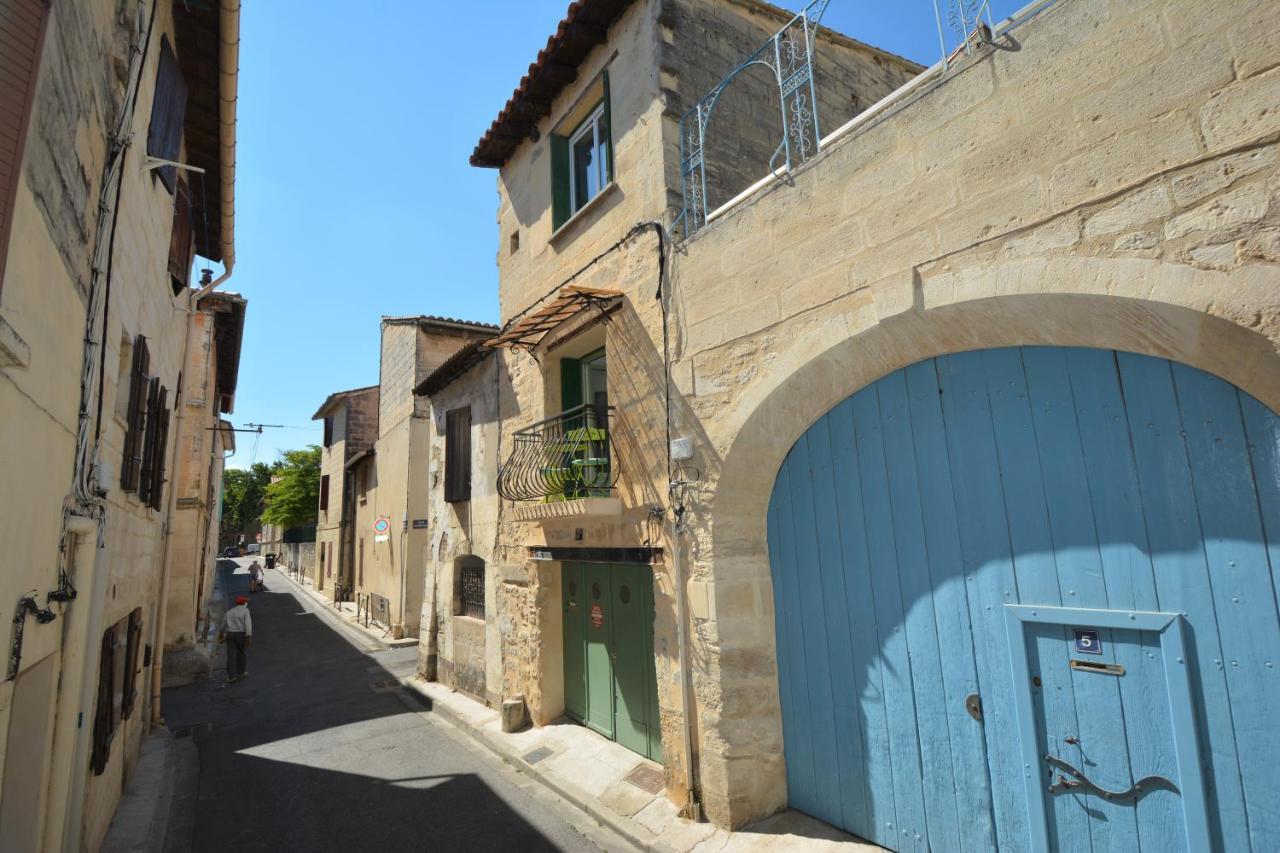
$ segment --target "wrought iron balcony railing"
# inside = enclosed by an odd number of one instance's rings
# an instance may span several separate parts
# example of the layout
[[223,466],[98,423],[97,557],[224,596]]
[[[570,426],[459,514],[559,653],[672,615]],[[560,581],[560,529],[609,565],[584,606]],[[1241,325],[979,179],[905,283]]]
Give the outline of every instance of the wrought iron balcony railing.
[[586,404],[568,410],[515,433],[513,453],[500,468],[497,483],[498,492],[504,498],[517,501],[556,501],[609,496],[617,480],[618,473],[609,436],[609,422],[613,409]]

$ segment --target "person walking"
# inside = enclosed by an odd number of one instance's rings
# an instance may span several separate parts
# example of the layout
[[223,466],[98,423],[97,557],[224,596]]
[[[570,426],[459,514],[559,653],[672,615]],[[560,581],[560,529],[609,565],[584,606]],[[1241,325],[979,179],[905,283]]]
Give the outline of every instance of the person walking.
[[227,644],[227,664],[228,682],[236,682],[248,675],[246,650],[252,639],[252,621],[248,606],[248,597],[241,595],[236,597],[234,606],[227,610],[223,619],[222,637]]
[[251,563],[249,568],[250,578],[250,593],[256,593],[259,589],[266,590],[263,580],[263,571],[261,566],[256,560]]

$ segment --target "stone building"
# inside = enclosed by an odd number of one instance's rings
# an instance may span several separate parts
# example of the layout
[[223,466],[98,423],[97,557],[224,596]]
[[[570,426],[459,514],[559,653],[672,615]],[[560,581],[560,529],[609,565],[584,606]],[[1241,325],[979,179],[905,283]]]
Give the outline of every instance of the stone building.
[[[1272,589],[1280,503],[1280,169],[1280,20],[1274,3],[1086,0],[1037,3],[923,70],[833,34],[812,41],[815,87],[840,80],[786,145],[789,169],[770,162],[738,175],[725,159],[754,150],[750,104],[734,112],[731,79],[708,123],[702,96],[754,49],[721,42],[743,20],[794,44],[795,25],[758,2],[577,2],[476,150],[472,164],[498,169],[502,332],[494,337],[501,441],[497,541],[490,561],[504,669],[501,700],[521,693],[536,725],[567,714],[663,763],[672,799],[696,802],[713,822],[737,828],[790,805],[892,849],[1271,849],[1278,842],[1276,743],[1259,715],[1280,701],[1272,672],[1280,631]],[[804,68],[774,77],[773,105],[792,106]],[[1091,783],[1122,794],[1067,808]],[[828,121],[825,104],[854,105]],[[653,649],[648,674],[634,646]]]
[[494,555],[499,505],[495,477],[498,465],[498,360],[493,351],[480,340],[467,344],[430,374],[414,389],[430,406],[426,467],[416,469],[426,481],[428,543],[426,549],[424,586],[419,649],[419,669],[429,677],[492,705],[519,690],[503,688],[507,661],[502,654],[502,625],[491,615],[512,611],[511,605],[495,601],[499,586]]
[[[14,609],[7,678],[0,684],[0,850],[97,850],[146,735],[157,719],[169,569],[199,573],[198,554],[181,555],[177,501],[196,477],[173,484],[185,460],[181,442],[203,428],[216,449],[220,410],[195,376],[182,377],[224,302],[209,296],[230,275],[234,261],[234,173],[239,4],[233,0],[197,4],[103,0],[10,0],[0,13],[0,414],[0,539],[6,551],[0,599]],[[194,253],[223,265],[222,276],[207,284],[190,281]],[[214,450],[199,474],[208,485],[218,464]],[[216,375],[215,386],[230,388],[225,373]]]
[[[339,544],[331,526],[332,515],[321,510],[321,522],[331,527],[321,538],[327,562],[331,543],[350,581],[349,589],[362,612],[366,609],[397,638],[418,636],[418,623],[422,608],[427,508],[425,469],[429,414],[426,402],[415,397],[414,388],[466,342],[489,337],[498,330],[493,325],[428,316],[382,318],[379,383],[370,395],[356,391],[358,412],[345,415],[359,431],[359,444],[322,457],[322,477],[327,470],[331,496],[339,453],[347,475],[341,490],[350,509],[349,539]],[[337,401],[331,396],[316,414],[328,418],[336,409]],[[322,479],[321,503],[325,497]]]
[[336,600],[347,600],[355,582],[352,570],[354,509],[347,465],[353,457],[371,448],[377,436],[378,385],[332,393],[311,418],[323,421],[320,492],[316,534],[316,550],[311,579],[317,589],[333,589]]
[[175,464],[172,484],[175,500],[166,546],[167,588],[161,597],[167,603],[164,621],[163,666],[164,684],[179,683],[210,671],[213,646],[208,642],[212,618],[208,607],[213,588],[222,498],[224,457],[236,448],[231,423],[220,417],[233,411],[247,301],[240,295],[227,292],[213,292],[201,299],[190,319],[192,324],[186,354],[183,401],[171,421],[175,437]]

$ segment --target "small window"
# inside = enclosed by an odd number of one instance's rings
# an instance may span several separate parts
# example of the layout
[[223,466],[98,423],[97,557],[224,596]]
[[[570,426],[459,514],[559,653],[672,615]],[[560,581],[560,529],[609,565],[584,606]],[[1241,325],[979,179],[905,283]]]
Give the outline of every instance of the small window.
[[514,254],[519,250],[520,244],[520,235],[518,230],[511,232],[509,239],[509,253]]
[[190,191],[186,183],[180,181],[174,199],[174,212],[169,253],[168,270],[174,295],[178,295],[188,288],[194,248],[193,239],[193,226]]
[[141,647],[142,617],[142,610],[139,606],[127,617],[127,638],[125,656],[125,670],[123,676],[123,686],[121,708],[121,717],[128,718],[131,714],[137,698],[137,678],[139,666],[138,658]]
[[147,506],[158,511],[162,509],[163,485],[165,481],[166,449],[170,415],[167,405],[168,389],[161,385],[158,378],[150,378],[147,395],[146,427],[142,445],[138,486],[137,491],[139,499]]
[[470,440],[471,420],[471,412],[469,407],[448,411],[446,415],[445,482],[445,500],[450,503],[470,501],[471,479],[471,444]]
[[[164,160],[177,161],[180,154],[188,91],[174,52],[167,37],[162,37],[158,71],[147,140],[147,154]],[[171,192],[175,192],[177,177],[175,168],[169,165],[157,170],[165,187]]]
[[326,416],[323,421],[323,447],[328,448],[333,444],[333,416]]
[[458,586],[457,603],[458,601],[457,614],[483,620],[485,616],[485,562],[477,557],[469,556],[459,558],[457,580]]
[[104,631],[100,646],[99,675],[92,734],[91,769],[95,775],[100,775],[105,771],[118,720],[115,701],[117,661],[117,625],[112,625]]
[[367,493],[368,481],[367,477],[368,467],[366,463],[362,463],[356,467],[355,475],[356,487],[360,503],[364,505],[367,501]]
[[319,505],[319,509],[323,512],[327,512],[329,497],[330,479],[330,475],[322,475],[320,482]]
[[608,181],[608,140],[604,125],[604,103],[597,107],[570,139],[569,145],[570,165],[569,174],[570,182],[571,216],[596,196]]
[[553,230],[559,229],[564,223],[593,199],[613,180],[614,172],[611,130],[609,79],[606,71],[584,96],[585,107],[572,110],[549,136],[552,171],[552,208]]
[[135,339],[132,355],[132,367],[129,379],[127,417],[127,425],[121,469],[121,490],[128,492],[138,491],[139,487],[144,448],[143,433],[147,409],[149,382],[147,374],[149,369],[149,354],[146,339],[140,335]]

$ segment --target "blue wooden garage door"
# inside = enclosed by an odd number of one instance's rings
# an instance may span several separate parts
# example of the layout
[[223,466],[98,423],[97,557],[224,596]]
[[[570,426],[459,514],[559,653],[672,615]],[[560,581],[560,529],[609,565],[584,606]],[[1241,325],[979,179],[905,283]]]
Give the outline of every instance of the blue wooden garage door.
[[895,850],[975,851],[1280,850],[1280,632],[1272,567],[1280,562],[1280,419],[1250,396],[1204,372],[1160,359],[1102,350],[1023,348],[971,352],[929,360],[887,376],[827,412],[792,448],[777,478],[768,515],[787,775],[792,806]]

